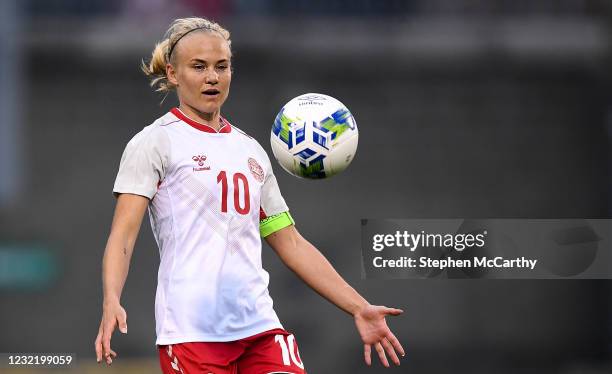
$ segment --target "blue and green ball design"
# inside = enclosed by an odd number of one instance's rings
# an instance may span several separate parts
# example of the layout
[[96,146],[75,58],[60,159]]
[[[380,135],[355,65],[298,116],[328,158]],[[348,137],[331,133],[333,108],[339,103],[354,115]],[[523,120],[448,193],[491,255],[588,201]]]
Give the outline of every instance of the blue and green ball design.
[[[327,177],[324,162],[327,152],[331,151],[334,142],[347,131],[356,129],[356,124],[350,112],[346,108],[341,107],[329,116],[319,121],[312,121],[312,139],[308,139],[314,147],[308,145],[305,147],[297,147],[307,141],[306,136],[306,128],[307,122],[298,118],[291,118],[286,113],[285,108],[282,109],[275,119],[272,129],[272,133],[287,146],[287,150],[292,153],[294,157],[299,163],[299,170],[295,170],[302,177],[313,179],[319,179]],[[322,150],[316,150],[316,144],[324,149]],[[293,152],[294,149],[300,149],[296,152]]]

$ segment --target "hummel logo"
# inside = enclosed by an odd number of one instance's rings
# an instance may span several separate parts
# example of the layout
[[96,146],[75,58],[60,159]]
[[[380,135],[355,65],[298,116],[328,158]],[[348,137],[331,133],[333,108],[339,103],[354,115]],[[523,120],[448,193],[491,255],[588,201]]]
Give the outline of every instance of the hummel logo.
[[193,167],[193,171],[201,171],[210,170],[210,166],[204,166],[204,161],[208,158],[204,155],[195,155],[197,156],[193,156],[192,159],[193,161],[197,162],[197,163],[199,167]]

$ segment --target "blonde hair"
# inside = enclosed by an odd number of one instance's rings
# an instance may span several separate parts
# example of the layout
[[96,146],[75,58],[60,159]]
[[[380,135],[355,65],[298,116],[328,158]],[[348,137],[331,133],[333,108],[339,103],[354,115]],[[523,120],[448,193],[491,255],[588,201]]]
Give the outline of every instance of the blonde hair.
[[198,30],[218,33],[228,44],[231,50],[230,32],[216,23],[204,18],[194,17],[175,19],[164,35],[164,39],[156,44],[152,54],[151,59],[147,65],[143,59],[141,68],[144,73],[150,80],[150,84],[156,91],[167,93],[175,88],[166,75],[166,65],[171,62],[175,54],[176,46],[183,37],[192,32]]

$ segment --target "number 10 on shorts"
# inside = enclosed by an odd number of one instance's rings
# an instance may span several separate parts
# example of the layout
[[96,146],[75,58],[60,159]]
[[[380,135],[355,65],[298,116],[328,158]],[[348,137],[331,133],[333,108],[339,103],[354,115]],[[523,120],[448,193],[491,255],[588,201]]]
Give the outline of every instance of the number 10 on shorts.
[[301,369],[305,368],[300,357],[299,352],[295,343],[295,339],[294,335],[283,335],[277,334],[275,337],[275,342],[279,344],[281,349],[283,364],[287,366],[291,366],[291,362],[297,366]]

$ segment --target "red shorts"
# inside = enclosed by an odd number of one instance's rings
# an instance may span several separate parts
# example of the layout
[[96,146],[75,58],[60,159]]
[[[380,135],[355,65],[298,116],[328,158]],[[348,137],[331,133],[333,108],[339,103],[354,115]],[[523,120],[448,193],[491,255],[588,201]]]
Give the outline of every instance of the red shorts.
[[293,335],[282,329],[274,329],[249,337],[240,340],[227,342],[192,342],[158,346],[161,367],[163,374],[305,374],[304,367]]

